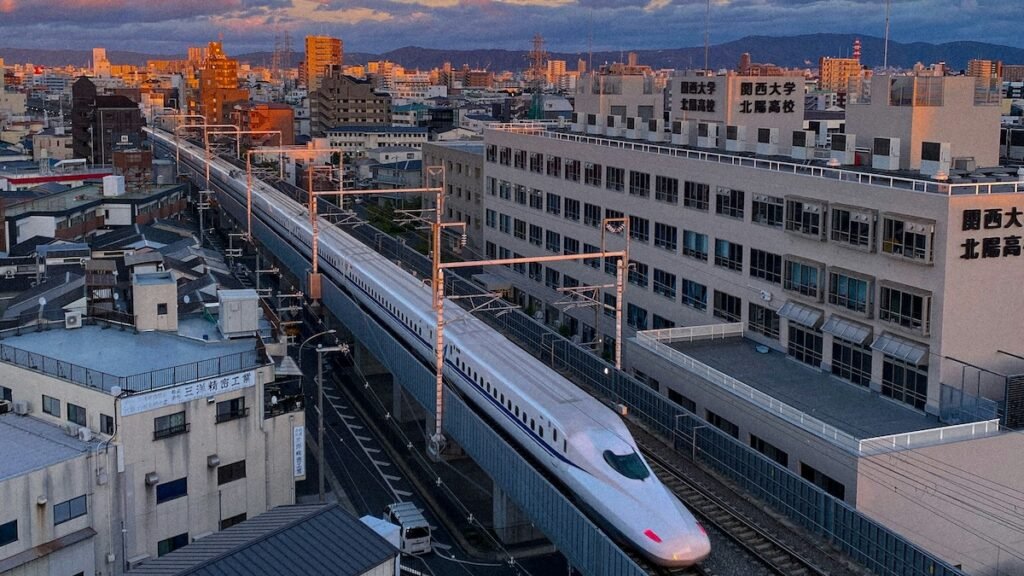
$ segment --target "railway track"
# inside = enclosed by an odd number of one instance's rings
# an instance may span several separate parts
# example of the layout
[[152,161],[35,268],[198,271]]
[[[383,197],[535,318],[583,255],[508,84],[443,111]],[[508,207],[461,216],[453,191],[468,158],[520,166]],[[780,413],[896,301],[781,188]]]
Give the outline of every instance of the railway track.
[[[824,576],[829,573],[817,567],[813,563],[769,533],[733,510],[730,505],[707,489],[688,478],[676,469],[663,454],[668,448],[657,448],[637,442],[652,470],[666,486],[676,494],[699,519],[716,528],[773,573],[786,576]],[[708,574],[707,570],[702,569],[696,574]]]

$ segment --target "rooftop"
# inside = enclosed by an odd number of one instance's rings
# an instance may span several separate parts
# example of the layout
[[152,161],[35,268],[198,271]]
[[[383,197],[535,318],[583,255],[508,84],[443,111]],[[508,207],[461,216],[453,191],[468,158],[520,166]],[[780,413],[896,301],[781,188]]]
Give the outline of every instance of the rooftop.
[[183,186],[178,184],[168,185],[154,185],[139,189],[126,189],[125,194],[117,196],[103,196],[103,184],[86,184],[62,192],[20,203],[6,208],[6,216],[18,216],[30,213],[45,213],[62,212],[98,204],[106,201],[143,200],[164,194]]
[[63,428],[29,416],[19,416],[12,413],[0,415],[0,436],[4,441],[0,443],[0,481],[26,474],[76,457],[89,451],[95,443],[82,442],[76,437],[68,436]]
[[52,328],[38,331],[33,328],[23,329],[19,336],[9,332],[0,343],[0,361],[16,364],[109,392],[113,386],[139,391],[163,387],[211,376],[253,368],[262,364],[255,338],[221,340],[215,323],[198,316],[180,318],[178,334],[154,331],[137,333],[132,330],[88,324],[76,329]]
[[326,131],[330,133],[376,133],[419,134],[427,135],[427,128],[421,127],[380,125],[366,124],[354,124],[339,126]]
[[783,352],[776,350],[758,351],[756,342],[742,338],[742,324],[718,325],[639,332],[636,340],[637,344],[717,386],[777,416],[858,454],[950,441],[998,432],[998,423],[984,422],[947,427],[935,418],[880,396],[863,387],[845,382],[791,359]]
[[850,182],[866,185],[944,195],[975,195],[1013,193],[1024,193],[1024,184],[1017,172],[1017,167],[1000,167],[980,168],[970,171],[950,169],[948,181],[940,181],[915,171],[883,171],[864,166],[828,167],[826,159],[800,160],[785,156],[766,156],[748,152],[739,153],[684,145],[574,132],[567,128],[558,128],[555,122],[528,122],[496,125],[490,125],[488,129],[565,141],[604,146],[618,149],[665,155],[715,163]]
[[469,153],[480,155],[483,155],[485,147],[483,141],[479,140],[452,140],[450,141],[437,141],[429,143],[432,145],[463,151]]
[[253,576],[328,576],[353,576],[365,573],[397,556],[399,552],[373,530],[334,504],[281,506],[222,531],[205,537],[162,557],[145,562],[131,572],[143,576],[224,576],[242,574]]

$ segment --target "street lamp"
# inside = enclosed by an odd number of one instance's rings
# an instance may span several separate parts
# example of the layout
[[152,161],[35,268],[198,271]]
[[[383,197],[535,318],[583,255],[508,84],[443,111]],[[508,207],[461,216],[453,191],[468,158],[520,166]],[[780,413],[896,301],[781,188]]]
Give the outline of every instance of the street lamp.
[[[323,354],[331,352],[339,352],[346,353],[350,350],[346,344],[326,348],[319,344],[316,348],[317,356],[317,383],[318,441],[318,485],[319,503],[325,503],[325,497],[324,483],[325,475],[324,446],[325,442],[324,432],[323,389]],[[336,330],[330,329],[313,335],[306,339],[299,347],[300,361],[302,350],[313,339],[329,334],[334,334]]]

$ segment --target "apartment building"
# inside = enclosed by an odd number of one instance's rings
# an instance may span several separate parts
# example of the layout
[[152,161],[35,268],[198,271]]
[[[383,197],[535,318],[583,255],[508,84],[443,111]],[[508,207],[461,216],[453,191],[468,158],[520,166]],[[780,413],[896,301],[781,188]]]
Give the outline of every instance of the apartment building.
[[[120,574],[146,559],[161,556],[199,538],[295,500],[295,481],[305,477],[304,424],[300,393],[275,380],[274,366],[254,328],[255,317],[236,318],[233,311],[250,309],[237,293],[228,298],[239,306],[223,306],[219,325],[199,316],[177,318],[175,281],[169,272],[135,274],[133,326],[111,325],[74,312],[54,322],[43,318],[38,325],[5,331],[0,349],[0,394],[9,413],[0,416],[5,442],[5,459],[17,463],[13,473],[0,478],[0,566],[17,574]],[[11,445],[7,440],[31,436],[32,443]]]
[[[483,249],[483,203],[482,177],[484,152],[483,141],[449,141],[423,144],[423,182],[429,182],[427,171],[434,167],[443,167],[445,179],[445,212],[443,216],[446,221],[460,221],[466,224],[467,247],[473,252],[480,254]],[[434,206],[434,198],[428,196],[424,198],[426,206]]]
[[[848,115],[846,133],[832,136],[832,150],[817,149],[797,106],[788,112],[784,97],[772,96],[774,82],[784,94],[785,78],[683,76],[672,79],[672,125],[663,131],[657,122],[601,121],[598,109],[579,109],[573,125],[505,125],[485,132],[484,195],[484,253],[495,258],[597,252],[605,239],[608,250],[630,249],[622,303],[615,300],[616,259],[517,265],[499,272],[513,284],[514,298],[539,318],[611,354],[615,346],[615,306],[622,305],[626,367],[652,387],[728,434],[955,562],[981,566],[1000,552],[991,542],[951,535],[933,508],[952,513],[955,503],[938,497],[927,511],[900,499],[877,470],[892,461],[878,452],[914,448],[916,457],[961,463],[981,478],[1005,478],[997,454],[1014,444],[1015,435],[999,434],[999,404],[1016,394],[1024,363],[1016,329],[1024,318],[1017,291],[1024,270],[1017,265],[1024,207],[1016,169],[991,165],[990,147],[998,143],[998,108],[974,79],[873,79],[874,94]],[[555,305],[569,299],[566,291],[597,286],[598,307]],[[1010,543],[1022,535],[979,514],[969,520]],[[924,478],[902,469],[896,491],[916,491]],[[604,227],[608,218],[628,219],[628,229]]]

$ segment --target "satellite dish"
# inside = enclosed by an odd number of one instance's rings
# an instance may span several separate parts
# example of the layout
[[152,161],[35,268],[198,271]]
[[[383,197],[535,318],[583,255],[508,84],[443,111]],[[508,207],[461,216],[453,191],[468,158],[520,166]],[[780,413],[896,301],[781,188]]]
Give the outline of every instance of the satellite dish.
[[189,295],[185,295],[183,298],[183,301],[186,305],[190,303],[190,297]]
[[120,294],[116,292],[113,295],[113,299],[116,301],[120,299]]

